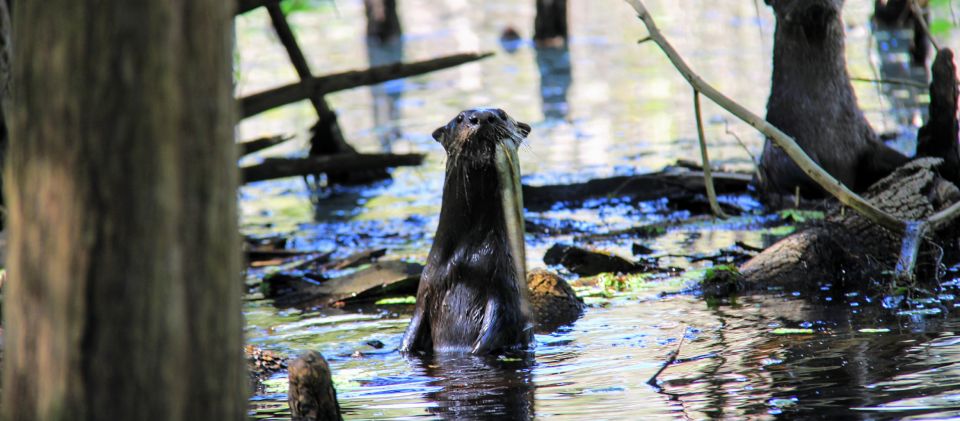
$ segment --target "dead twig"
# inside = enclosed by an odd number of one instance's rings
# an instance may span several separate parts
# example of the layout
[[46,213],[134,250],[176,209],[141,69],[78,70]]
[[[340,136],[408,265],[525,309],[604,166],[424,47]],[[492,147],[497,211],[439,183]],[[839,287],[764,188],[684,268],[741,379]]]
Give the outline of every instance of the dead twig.
[[703,169],[704,181],[710,207],[715,216],[725,219],[728,218],[719,205],[712,177],[712,171],[709,160],[708,152],[703,129],[699,91],[694,88],[693,93],[696,123]]
[[758,181],[761,177],[758,166],[759,161],[755,155],[751,152],[745,143],[739,135],[735,132],[730,129],[728,120],[724,119],[724,124],[725,134],[732,136],[738,143],[748,156],[753,164],[753,171]]
[[[676,362],[682,345],[686,336],[682,335],[681,336],[678,342],[677,348],[669,353],[665,362],[661,366],[658,370],[647,382],[647,384],[657,389],[661,389],[657,382],[657,378],[663,372],[670,366]],[[686,332],[686,327],[683,328],[683,334],[687,333]]]

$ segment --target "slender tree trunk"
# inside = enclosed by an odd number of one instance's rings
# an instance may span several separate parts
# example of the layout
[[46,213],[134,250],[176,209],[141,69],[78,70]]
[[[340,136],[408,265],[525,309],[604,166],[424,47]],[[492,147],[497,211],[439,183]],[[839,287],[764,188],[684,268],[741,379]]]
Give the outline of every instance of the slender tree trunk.
[[235,114],[231,83],[231,20],[236,5],[230,0],[52,0],[17,3],[14,14],[15,51],[10,146],[5,179],[10,209],[10,248],[4,310],[5,342],[1,419],[83,420],[118,419],[154,420],[244,419],[246,378],[242,361],[241,287],[236,204],[237,175],[233,137]]

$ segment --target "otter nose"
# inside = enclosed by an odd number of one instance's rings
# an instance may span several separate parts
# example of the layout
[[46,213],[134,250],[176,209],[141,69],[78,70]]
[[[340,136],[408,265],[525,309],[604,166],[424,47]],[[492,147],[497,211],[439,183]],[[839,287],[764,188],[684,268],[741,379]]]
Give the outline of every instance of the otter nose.
[[473,110],[466,112],[466,120],[471,124],[476,125],[486,123],[493,123],[497,121],[500,117],[498,110],[483,109],[481,110]]

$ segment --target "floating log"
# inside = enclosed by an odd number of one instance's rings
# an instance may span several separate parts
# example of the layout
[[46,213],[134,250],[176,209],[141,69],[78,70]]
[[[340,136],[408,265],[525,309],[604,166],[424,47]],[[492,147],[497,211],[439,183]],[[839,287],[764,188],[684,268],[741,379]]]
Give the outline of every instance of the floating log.
[[[630,176],[620,176],[601,179],[595,179],[582,183],[539,186],[523,186],[524,206],[531,210],[539,210],[546,209],[558,202],[581,202],[588,199],[621,196],[629,196],[636,200],[653,200],[685,197],[691,194],[706,194],[706,189],[702,172],[676,168],[669,168],[659,172]],[[712,174],[717,193],[746,193],[751,176],[747,174],[723,172]]]
[[372,67],[366,70],[355,70],[307,79],[303,81],[247,96],[240,99],[241,117],[246,118],[274,108],[302,100],[332,92],[385,82],[391,80],[414,76],[459,65],[492,56],[493,52],[459,54],[428,60],[410,63],[396,63],[382,66]]
[[303,158],[270,158],[260,164],[241,168],[243,182],[247,183],[264,180],[324,173],[344,173],[401,166],[416,166],[422,163],[424,155],[420,154],[352,154],[346,154],[328,155]]
[[245,156],[273,146],[277,145],[293,138],[292,136],[286,136],[279,135],[275,136],[264,137],[244,142],[238,143],[240,150],[240,157]]

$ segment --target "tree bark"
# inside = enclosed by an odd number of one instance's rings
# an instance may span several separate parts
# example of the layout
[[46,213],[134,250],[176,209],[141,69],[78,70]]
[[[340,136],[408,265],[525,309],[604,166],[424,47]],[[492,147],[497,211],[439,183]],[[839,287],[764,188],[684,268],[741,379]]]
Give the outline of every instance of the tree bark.
[[5,348],[1,418],[57,420],[139,419],[146,420],[245,419],[246,377],[242,358],[241,269],[236,207],[237,149],[233,141],[236,102],[231,98],[233,1],[53,0],[18,4],[16,10],[13,106],[11,110],[11,140],[6,177],[10,214],[10,251],[4,310]]

